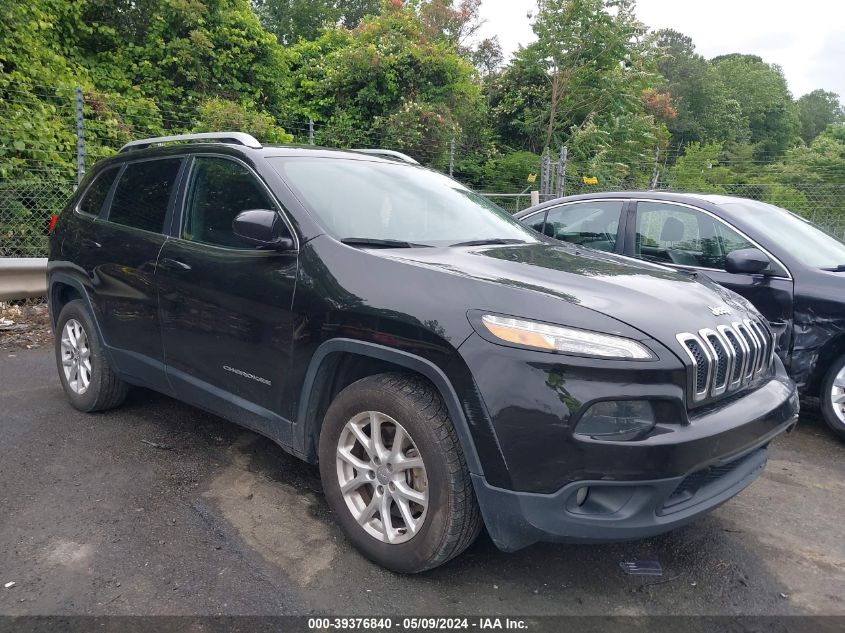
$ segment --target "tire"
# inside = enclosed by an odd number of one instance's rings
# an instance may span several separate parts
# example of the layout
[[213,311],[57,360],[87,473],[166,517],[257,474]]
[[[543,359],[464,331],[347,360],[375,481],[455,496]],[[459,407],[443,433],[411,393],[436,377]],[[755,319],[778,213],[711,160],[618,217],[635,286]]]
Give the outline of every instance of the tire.
[[[439,566],[464,551],[478,537],[482,521],[464,456],[443,400],[429,383],[414,375],[391,373],[364,378],[343,389],[332,402],[324,419],[319,442],[319,459],[321,478],[328,503],[351,542],[364,556],[386,568],[399,573],[417,573]],[[374,424],[380,427],[382,457],[377,463],[349,425],[354,425],[362,432],[371,449]],[[359,523],[352,511],[363,517],[371,510],[371,503],[377,506],[370,519]],[[386,531],[381,520],[381,507],[389,508],[386,514],[391,517]],[[355,480],[363,481],[345,495],[341,490],[342,480],[355,487]],[[357,466],[338,455],[343,451],[357,459]],[[395,440],[399,431],[408,437],[401,439],[398,455]],[[409,499],[426,497],[423,505]],[[422,468],[409,467],[422,463]]]
[[825,377],[820,394],[820,405],[824,420],[828,425],[840,438],[845,439],[845,404],[845,400],[836,403],[833,399],[845,398],[845,355],[841,355],[832,363]]
[[[69,400],[76,409],[86,412],[100,411],[116,407],[124,401],[129,388],[112,369],[105,355],[92,318],[82,300],[69,301],[62,309],[57,322],[54,340],[55,355],[60,381]],[[70,363],[70,376],[66,371],[66,363]],[[77,346],[72,343],[75,337]],[[83,363],[87,358],[89,365]]]

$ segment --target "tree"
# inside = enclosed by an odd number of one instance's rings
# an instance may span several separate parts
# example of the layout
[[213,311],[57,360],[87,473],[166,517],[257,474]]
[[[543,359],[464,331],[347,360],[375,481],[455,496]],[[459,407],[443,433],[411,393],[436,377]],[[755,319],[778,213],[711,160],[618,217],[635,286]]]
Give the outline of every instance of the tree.
[[417,0],[409,3],[411,7],[415,6],[420,20],[429,34],[435,37],[441,37],[455,46],[458,51],[465,55],[469,50],[466,43],[473,38],[484,23],[480,16],[481,0]]
[[484,79],[489,79],[501,66],[504,60],[503,52],[499,40],[498,36],[482,39],[471,51],[470,58],[473,64]]
[[[534,49],[538,62],[545,67],[550,85],[545,141],[544,146],[549,147],[558,128],[558,120],[567,116],[576,105],[578,88],[604,78],[619,74],[619,69],[633,69],[640,63],[640,52],[635,41],[645,34],[645,27],[634,18],[634,0],[541,0],[533,28],[538,40]],[[606,100],[611,95],[604,93]],[[604,107],[600,101],[597,106]]]
[[292,44],[301,39],[312,40],[317,38],[324,27],[342,26],[346,28],[355,28],[365,16],[379,14],[382,0],[252,0],[254,9],[266,29],[275,34],[279,41],[284,44]]
[[318,123],[318,141],[325,144],[344,146],[371,146],[391,142],[427,164],[445,165],[448,140],[460,130],[462,122],[476,118],[481,96],[471,65],[459,56],[454,45],[442,38],[432,38],[411,7],[389,7],[382,15],[369,17],[353,30],[340,27],[325,30],[314,42],[301,41],[289,49],[293,80],[287,85],[286,110],[292,118],[313,117]]
[[757,145],[756,155],[758,159],[770,160],[781,155],[799,141],[799,129],[798,108],[793,101],[781,68],[776,65],[765,63],[760,57],[752,55],[731,54],[714,58],[711,62],[731,98],[739,103],[741,115],[749,121],[750,142]]
[[286,61],[283,50],[274,37],[262,28],[248,0],[194,0],[187,2],[168,0],[142,0],[142,5],[153,16],[136,14],[134,0],[117,5],[128,12],[126,16],[119,16],[120,10],[110,12],[104,0],[87,0],[84,4],[83,23],[92,26],[77,39],[84,62],[97,77],[99,88],[124,93],[136,87],[142,94],[153,96],[167,110],[196,108],[209,95],[250,103],[271,111],[278,108],[281,85],[286,74]]
[[511,64],[495,77],[489,87],[490,102],[496,128],[504,146],[539,153],[548,148],[554,151],[563,144],[568,144],[573,161],[602,176],[603,182],[617,186],[626,182],[644,184],[642,174],[651,173],[655,148],[666,144],[665,125],[647,110],[647,89],[654,84],[656,77],[642,25],[633,18],[631,1],[623,0],[544,0],[533,25],[539,40],[517,51]]
[[845,107],[840,103],[839,96],[835,93],[818,89],[802,96],[797,102],[801,129],[801,137],[808,145],[831,124],[845,122]]
[[833,124],[829,126],[813,140],[809,146],[800,146],[788,151],[784,159],[770,168],[769,173],[776,176],[779,181],[801,188],[809,189],[816,185],[835,185],[841,188],[845,180],[845,126]]
[[691,38],[671,29],[656,31],[654,39],[657,58],[657,68],[663,80],[658,92],[668,95],[676,116],[665,118],[674,146],[682,146],[694,142],[706,143],[719,142],[748,142],[750,138],[749,123],[741,111],[739,102],[730,96],[719,75],[708,61],[696,52]]

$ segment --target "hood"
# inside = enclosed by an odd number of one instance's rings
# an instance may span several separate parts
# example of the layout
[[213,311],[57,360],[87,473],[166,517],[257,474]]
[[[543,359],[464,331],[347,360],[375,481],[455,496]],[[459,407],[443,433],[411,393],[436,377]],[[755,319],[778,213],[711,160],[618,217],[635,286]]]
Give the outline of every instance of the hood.
[[[447,273],[480,280],[549,296],[607,315],[659,340],[672,340],[677,332],[689,332],[758,315],[756,311],[745,299],[701,276],[680,274],[668,268],[600,252],[542,243],[506,246],[431,248],[379,251],[379,255],[437,269]],[[513,316],[540,318],[513,305],[507,312]],[[491,306],[476,306],[480,309],[491,309]],[[728,314],[713,314],[717,312],[728,310]]]

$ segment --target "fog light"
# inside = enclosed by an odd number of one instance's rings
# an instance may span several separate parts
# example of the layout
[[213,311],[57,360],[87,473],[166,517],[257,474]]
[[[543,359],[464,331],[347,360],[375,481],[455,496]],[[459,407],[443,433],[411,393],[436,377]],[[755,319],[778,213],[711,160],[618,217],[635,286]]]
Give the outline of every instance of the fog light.
[[577,490],[576,497],[576,504],[581,507],[585,502],[587,498],[589,491],[589,487],[582,487]]
[[605,401],[594,404],[583,414],[575,428],[575,434],[598,440],[619,441],[627,441],[641,438],[655,427],[655,417],[653,407],[649,401],[641,400],[631,401]]

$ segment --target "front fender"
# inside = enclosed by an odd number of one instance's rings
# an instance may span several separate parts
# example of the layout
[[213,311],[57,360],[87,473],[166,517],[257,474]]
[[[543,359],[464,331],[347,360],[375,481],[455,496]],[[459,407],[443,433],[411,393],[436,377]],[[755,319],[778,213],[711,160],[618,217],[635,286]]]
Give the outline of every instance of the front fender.
[[325,368],[327,359],[334,353],[350,353],[388,362],[424,376],[434,385],[445,402],[463,450],[470,472],[475,475],[483,476],[483,469],[470,427],[459,398],[450,380],[440,368],[430,361],[409,353],[374,343],[346,338],[335,338],[324,342],[317,348],[311,360],[302,386],[296,421],[294,425],[293,436],[294,447],[300,454],[309,455],[315,450],[311,445],[312,431],[320,421],[315,419],[318,405],[317,390],[321,370]]

